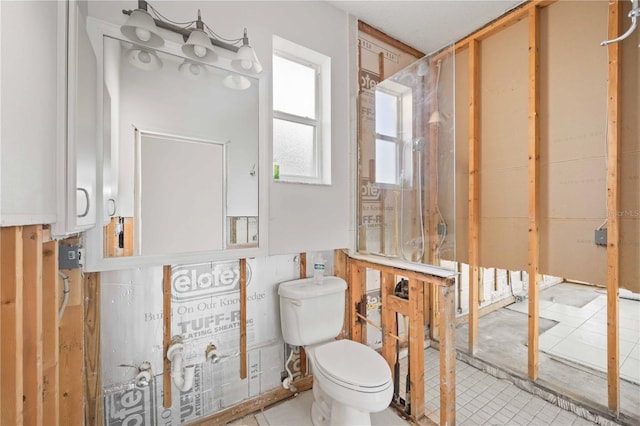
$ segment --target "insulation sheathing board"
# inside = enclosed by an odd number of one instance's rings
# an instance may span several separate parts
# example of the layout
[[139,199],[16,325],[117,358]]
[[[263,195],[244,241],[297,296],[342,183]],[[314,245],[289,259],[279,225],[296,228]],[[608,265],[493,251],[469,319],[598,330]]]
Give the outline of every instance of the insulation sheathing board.
[[558,2],[541,10],[540,85],[540,215],[540,272],[547,274],[602,285],[606,282],[606,249],[594,244],[594,230],[602,224],[606,216],[606,131],[607,109],[607,49],[599,45],[607,31],[607,2]]
[[[173,385],[171,408],[166,409],[162,406],[163,366],[163,316],[162,267],[152,267],[102,273],[102,303],[101,354],[104,401],[104,424],[119,425],[141,418],[145,424],[180,424],[205,417],[222,409],[280,386],[280,375],[283,370],[284,345],[281,337],[277,288],[280,282],[297,279],[300,267],[291,256],[273,256],[247,260],[247,379],[240,379],[239,350],[240,321],[239,284],[239,261],[225,261],[173,266],[171,284],[171,335],[181,335],[184,339],[184,365],[195,364],[194,388],[181,394]],[[148,361],[155,376],[148,387],[136,388],[133,382],[136,369],[144,361]],[[205,361],[205,349],[209,343],[215,344],[221,361],[215,364]]]
[[518,270],[527,268],[528,191],[528,24],[524,20],[480,42],[480,126],[479,169],[480,191],[479,204],[480,220],[479,233],[480,237],[479,256],[481,266]]

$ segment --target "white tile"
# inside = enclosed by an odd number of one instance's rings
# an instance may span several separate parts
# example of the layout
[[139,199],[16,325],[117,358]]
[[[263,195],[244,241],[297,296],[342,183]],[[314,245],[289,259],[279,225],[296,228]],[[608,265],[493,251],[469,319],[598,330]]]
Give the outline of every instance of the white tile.
[[629,328],[625,327],[621,324],[619,328],[619,336],[620,340],[624,340],[635,343],[640,342],[640,328]]
[[635,344],[627,356],[630,358],[634,358],[635,359],[640,360],[640,344]]
[[620,369],[620,376],[625,379],[632,381],[632,382],[640,384],[640,360],[635,358],[628,357],[623,363]]
[[540,350],[544,351],[548,351],[552,349],[555,345],[563,340],[563,338],[549,333],[543,333],[539,338],[539,346]]
[[[313,396],[312,391],[304,391],[296,397],[274,406],[260,413],[255,416],[256,420],[260,426],[312,426],[311,417],[311,407],[313,400]],[[380,412],[371,414],[371,420],[372,426],[407,426],[409,424],[395,413],[390,407]]]
[[564,324],[558,323],[558,324],[554,326],[545,332],[543,335],[549,334],[555,336],[562,338],[565,338],[576,330],[576,327],[574,327]]
[[567,339],[555,346],[551,352],[551,353],[562,357],[570,361],[589,366],[589,367],[603,371],[606,367],[607,363],[607,354],[606,350],[602,350],[588,345],[577,340]]

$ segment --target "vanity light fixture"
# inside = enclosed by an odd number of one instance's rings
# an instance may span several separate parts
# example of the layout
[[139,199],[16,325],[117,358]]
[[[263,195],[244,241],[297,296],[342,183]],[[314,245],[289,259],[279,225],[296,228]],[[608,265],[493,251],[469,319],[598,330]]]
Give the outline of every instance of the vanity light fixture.
[[182,35],[184,42],[182,49],[183,53],[193,60],[210,63],[218,60],[218,55],[213,47],[218,47],[237,53],[231,62],[232,67],[241,72],[252,74],[258,74],[262,71],[262,67],[253,49],[248,42],[247,30],[244,29],[243,38],[227,40],[219,36],[203,21],[199,9],[197,19],[193,21],[180,23],[169,20],[155,9],[151,4],[144,0],[139,0],[137,10],[123,10],[122,13],[130,16],[121,28],[121,32],[129,39],[140,44],[152,47],[163,46],[164,42],[158,31],[158,27]]

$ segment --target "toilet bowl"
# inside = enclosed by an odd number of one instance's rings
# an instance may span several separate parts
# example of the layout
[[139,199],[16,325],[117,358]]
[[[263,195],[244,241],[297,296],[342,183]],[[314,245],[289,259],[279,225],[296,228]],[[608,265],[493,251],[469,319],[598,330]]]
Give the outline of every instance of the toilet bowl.
[[349,340],[338,340],[328,343],[306,348],[306,352],[310,360],[312,373],[314,377],[314,402],[312,422],[315,426],[334,425],[370,425],[370,414],[381,411],[388,407],[392,397],[393,385],[390,369],[385,360],[377,352],[365,345]]
[[343,327],[346,282],[339,277],[325,277],[320,285],[314,283],[313,279],[303,279],[281,283],[279,287],[281,323],[284,341],[291,345],[304,347],[309,359],[314,381],[313,390],[314,400],[311,413],[312,423],[316,426],[340,425],[351,426],[370,425],[370,414],[384,410],[390,404],[393,392],[393,383],[390,369],[384,358],[368,346],[349,340],[335,340]]

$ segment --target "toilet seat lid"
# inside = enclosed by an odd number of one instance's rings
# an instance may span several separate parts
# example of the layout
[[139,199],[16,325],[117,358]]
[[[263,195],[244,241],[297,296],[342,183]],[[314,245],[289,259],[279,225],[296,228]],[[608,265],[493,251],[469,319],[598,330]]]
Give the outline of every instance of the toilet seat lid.
[[339,340],[317,347],[314,352],[316,364],[326,376],[332,378],[335,382],[362,388],[375,388],[387,385],[391,380],[391,371],[384,358],[368,346],[349,340]]

